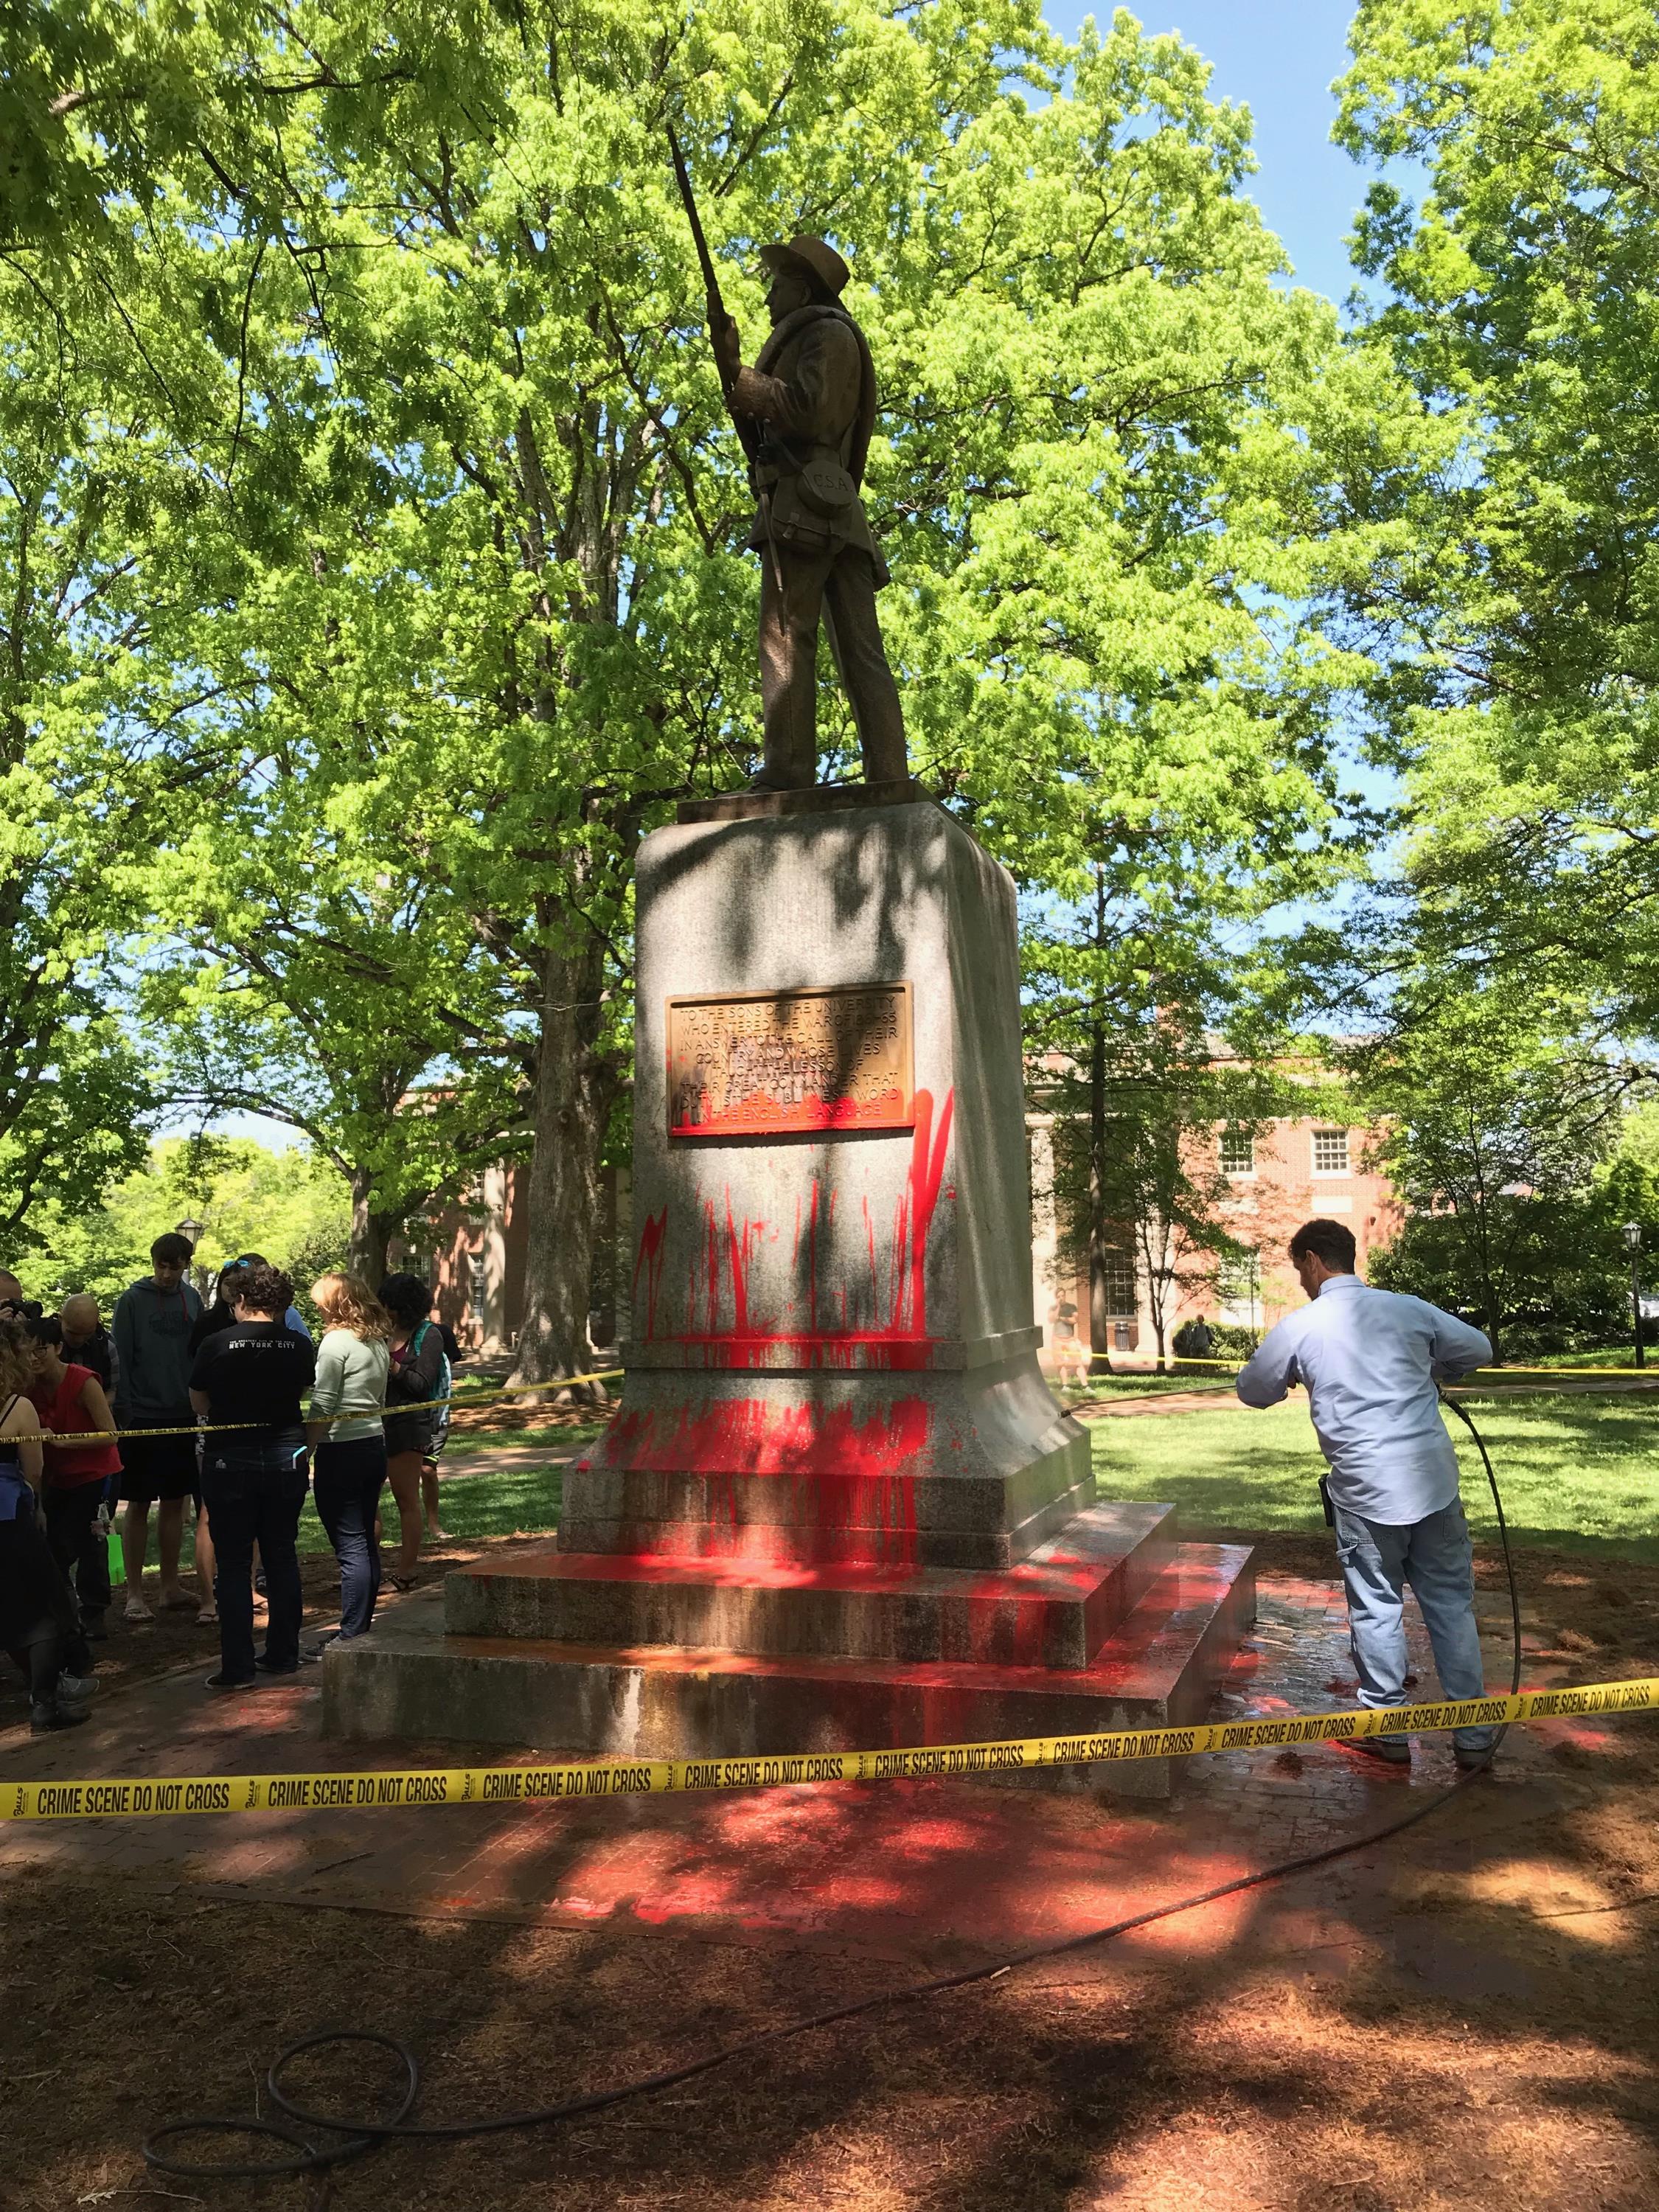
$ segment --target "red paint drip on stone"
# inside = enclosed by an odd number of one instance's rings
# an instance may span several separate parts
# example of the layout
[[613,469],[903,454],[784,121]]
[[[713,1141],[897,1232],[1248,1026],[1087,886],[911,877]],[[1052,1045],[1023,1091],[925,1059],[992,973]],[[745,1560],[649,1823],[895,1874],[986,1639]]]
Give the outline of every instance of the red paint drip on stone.
[[953,1113],[954,1091],[947,1091],[930,1151],[929,1141],[933,1102],[928,1091],[917,1091],[915,1099],[915,1122],[908,1182],[909,1240],[909,1330],[919,1338],[927,1334],[925,1265],[927,1239],[940,1190]]
[[630,1287],[631,1295],[637,1299],[641,1272],[645,1271],[647,1292],[646,1339],[655,1337],[657,1305],[661,1283],[668,1211],[665,1204],[658,1213],[647,1217],[639,1237]]
[[[735,1219],[729,1186],[725,1190],[723,1232],[716,1200],[705,1199],[701,1262],[692,1260],[683,1344],[702,1347],[706,1365],[751,1368],[770,1364],[769,1353],[783,1353],[788,1364],[912,1367],[925,1363],[904,1357],[901,1346],[924,1342],[927,1336],[926,1273],[928,1241],[940,1194],[953,1117],[954,1091],[947,1091],[935,1126],[933,1094],[923,1089],[915,1094],[915,1131],[905,1190],[896,1204],[888,1265],[888,1290],[884,1322],[875,1226],[866,1200],[861,1199],[869,1286],[869,1326],[859,1328],[862,1295],[844,1280],[835,1287],[837,1322],[827,1329],[821,1325],[818,1271],[821,1189],[817,1176],[811,1181],[805,1224],[807,1328],[804,1330],[774,1330],[750,1313],[750,1263],[756,1242],[766,1233],[763,1221]],[[798,1198],[791,1272],[799,1274],[803,1227]],[[732,1312],[728,1326],[722,1315],[724,1277],[730,1277]],[[826,1225],[832,1224],[837,1194],[832,1188],[822,1209]],[[893,1346],[891,1358],[875,1356],[883,1343]],[[848,1347],[844,1357],[832,1348],[840,1342]]]

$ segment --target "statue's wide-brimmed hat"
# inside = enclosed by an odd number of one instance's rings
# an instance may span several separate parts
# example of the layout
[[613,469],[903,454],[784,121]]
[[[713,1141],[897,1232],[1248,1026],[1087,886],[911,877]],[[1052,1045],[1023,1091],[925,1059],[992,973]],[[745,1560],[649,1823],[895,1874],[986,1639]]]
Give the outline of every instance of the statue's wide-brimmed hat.
[[760,260],[771,270],[805,276],[837,297],[849,281],[850,270],[842,257],[822,239],[799,234],[787,242],[766,246],[760,250]]

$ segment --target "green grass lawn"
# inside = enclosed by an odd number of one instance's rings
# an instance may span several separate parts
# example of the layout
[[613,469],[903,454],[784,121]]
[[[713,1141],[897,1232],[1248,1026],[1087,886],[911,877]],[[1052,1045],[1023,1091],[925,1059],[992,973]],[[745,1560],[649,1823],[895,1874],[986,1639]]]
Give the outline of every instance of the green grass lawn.
[[[1643,1400],[1550,1400],[1474,1406],[1473,1409],[1492,1456],[1513,1532],[1521,1542],[1659,1561],[1659,1406]],[[1180,1505],[1190,1529],[1315,1530],[1323,1527],[1316,1480],[1322,1465],[1303,1401],[1264,1413],[1200,1413],[1095,1422],[1091,1430],[1097,1473],[1107,1497],[1168,1498]],[[474,1538],[550,1529],[556,1525],[562,1480],[560,1468],[490,1470],[491,1442],[480,1439],[451,1446],[442,1493],[444,1525],[456,1536]],[[1464,1471],[1464,1501],[1478,1535],[1495,1535],[1495,1522],[1479,1457],[1459,1424],[1451,1424]],[[593,1428],[553,1427],[517,1432],[501,1442],[567,1454],[585,1448],[599,1431]],[[301,1536],[307,1548],[325,1549],[325,1538],[308,1504]]]
[[[550,1426],[515,1431],[493,1441],[487,1437],[457,1439],[447,1448],[441,1464],[446,1472],[441,1492],[441,1522],[448,1534],[465,1540],[550,1531],[556,1527],[562,1496],[562,1468],[490,1467],[491,1453],[499,1447],[543,1447],[562,1456],[580,1452],[600,1433],[600,1424],[587,1426]],[[309,1498],[299,1526],[301,1551],[326,1551],[330,1546]],[[384,1492],[381,1512],[386,1540],[394,1540],[398,1517],[388,1492]]]
[[[482,1438],[455,1442],[444,1455],[445,1479],[441,1491],[441,1518],[447,1533],[461,1539],[473,1539],[550,1531],[556,1527],[562,1496],[562,1469],[559,1467],[523,1468],[490,1466],[492,1439]],[[592,1442],[600,1431],[598,1423],[591,1426],[552,1426],[514,1431],[495,1441],[509,1446],[542,1446],[562,1455],[576,1452]],[[331,1546],[309,1495],[298,1525],[298,1549],[303,1553],[327,1553]],[[383,1528],[387,1543],[396,1541],[397,1515],[389,1491],[383,1492]],[[125,1581],[118,1534],[112,1534],[110,1551],[112,1582],[119,1587]],[[155,1537],[152,1525],[150,1565],[155,1564]],[[186,1530],[185,1567],[189,1572],[189,1535]]]
[[[1492,1456],[1512,1534],[1518,1542],[1659,1562],[1659,1410],[1635,1401],[1550,1401],[1473,1407]],[[1315,1531],[1323,1526],[1316,1485],[1322,1463],[1303,1402],[1261,1413],[1207,1413],[1097,1422],[1091,1429],[1097,1475],[1104,1496],[1171,1500],[1180,1506],[1188,1528]],[[1452,1422],[1463,1472],[1463,1500],[1477,1536],[1495,1537],[1496,1524],[1480,1461],[1462,1425]]]
[[[1637,1400],[1551,1400],[1475,1405],[1502,1488],[1512,1534],[1519,1543],[1659,1563],[1659,1404]],[[1303,1403],[1261,1413],[1199,1413],[1096,1422],[1090,1428],[1096,1469],[1105,1498],[1168,1499],[1178,1505],[1188,1530],[1315,1531],[1323,1527],[1316,1482],[1322,1464]],[[562,1456],[585,1448],[599,1432],[597,1425],[524,1430],[499,1439],[457,1440],[446,1456],[441,1516],[451,1534],[472,1540],[554,1529],[562,1498],[562,1468],[491,1464],[499,1445],[542,1447]],[[1478,1536],[1493,1537],[1495,1523],[1479,1458],[1463,1431],[1452,1425],[1464,1473],[1464,1500]],[[299,1528],[301,1551],[326,1552],[328,1540],[308,1500]],[[388,1499],[386,1535],[396,1528]]]

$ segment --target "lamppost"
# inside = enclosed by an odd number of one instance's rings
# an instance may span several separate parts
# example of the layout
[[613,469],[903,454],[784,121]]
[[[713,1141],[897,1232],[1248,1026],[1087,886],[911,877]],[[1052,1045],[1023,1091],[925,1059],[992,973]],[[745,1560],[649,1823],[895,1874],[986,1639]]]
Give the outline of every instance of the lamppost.
[[1640,1278],[1641,1224],[1632,1222],[1623,1225],[1622,1235],[1631,1259],[1632,1300],[1635,1364],[1638,1370],[1645,1365],[1642,1322]]
[[[175,1224],[176,1232],[188,1238],[193,1249],[198,1246],[206,1229],[205,1223],[188,1216]],[[204,1271],[194,1264],[193,1259],[187,1270],[192,1283],[199,1293],[204,1290]]]

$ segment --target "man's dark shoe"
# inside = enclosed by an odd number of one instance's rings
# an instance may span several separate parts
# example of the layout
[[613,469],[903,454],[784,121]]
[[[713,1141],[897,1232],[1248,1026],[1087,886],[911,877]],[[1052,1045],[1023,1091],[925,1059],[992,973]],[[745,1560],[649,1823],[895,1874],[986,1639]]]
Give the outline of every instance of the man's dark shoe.
[[82,1633],[89,1643],[108,1640],[108,1632],[104,1612],[83,1613],[81,1622]]
[[204,1686],[211,1691],[223,1692],[240,1691],[255,1686],[258,1676],[229,1677],[222,1670],[205,1679]]
[[1474,1750],[1454,1745],[1454,1754],[1456,1765],[1462,1771],[1471,1772],[1484,1771],[1491,1766],[1498,1747],[1490,1747],[1483,1750]]
[[1409,1769],[1412,1759],[1411,1747],[1408,1741],[1395,1741],[1376,1738],[1331,1738],[1327,1740],[1335,1748],[1346,1753],[1363,1759],[1375,1765],[1396,1769]]
[[271,1662],[264,1653],[256,1656],[254,1665],[260,1674],[267,1675],[287,1675],[299,1672],[299,1660],[280,1664]]
[[52,1732],[84,1723],[91,1717],[88,1706],[82,1704],[62,1705],[42,1702],[31,1706],[30,1726],[32,1734]]

